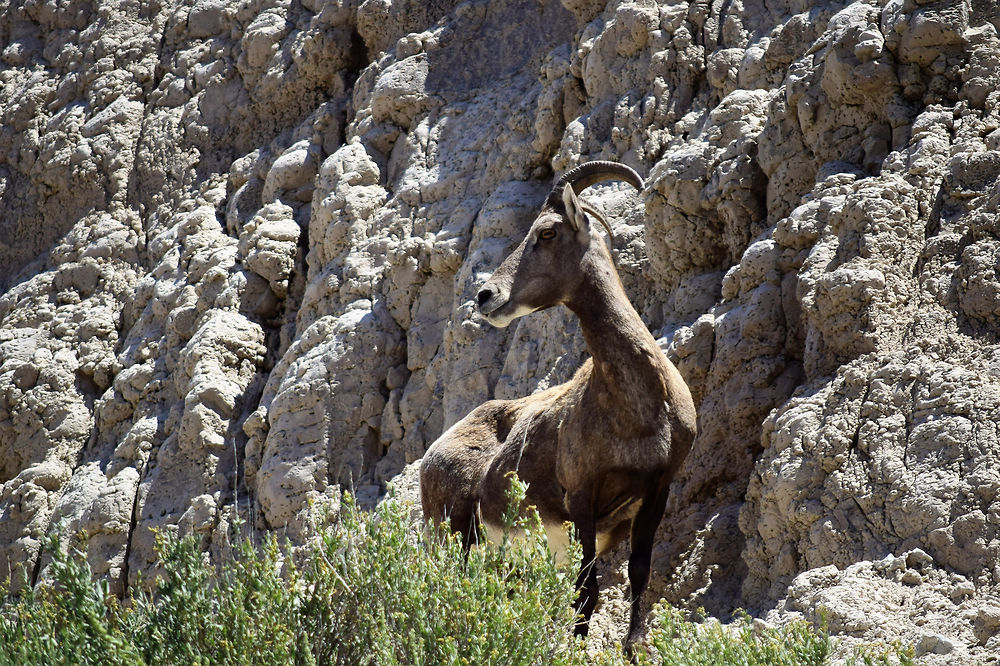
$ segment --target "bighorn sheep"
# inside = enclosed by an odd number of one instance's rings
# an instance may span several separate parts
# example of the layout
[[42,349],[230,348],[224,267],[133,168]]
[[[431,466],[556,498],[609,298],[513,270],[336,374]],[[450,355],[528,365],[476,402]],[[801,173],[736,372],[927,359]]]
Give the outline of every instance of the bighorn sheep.
[[526,236],[478,292],[478,309],[489,323],[504,328],[518,317],[562,303],[578,316],[591,358],[565,383],[520,399],[487,401],[447,430],[427,451],[420,470],[422,508],[428,521],[450,518],[452,528],[471,540],[480,520],[488,532],[501,526],[511,470],[528,484],[525,505],[535,505],[552,542],[565,534],[563,524],[571,520],[584,552],[577,584],[578,634],[585,635],[599,596],[594,559],[629,534],[631,549],[628,570],[631,592],[630,626],[624,644],[628,652],[642,633],[641,596],[647,584],[655,532],[663,516],[670,482],[689,450],[696,431],[696,415],[690,392],[678,371],[665,356],[627,298],[610,254],[592,218],[610,228],[598,212],[576,197],[584,188],[605,180],[621,179],[641,190],[644,181],[631,168],[614,162],[590,162],[565,173],[552,190]]

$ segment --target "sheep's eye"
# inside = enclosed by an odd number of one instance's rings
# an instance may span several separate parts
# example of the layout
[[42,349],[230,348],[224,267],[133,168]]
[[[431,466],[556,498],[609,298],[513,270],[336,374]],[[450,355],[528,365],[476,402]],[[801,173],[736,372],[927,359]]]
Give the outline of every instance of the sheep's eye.
[[538,237],[542,240],[551,240],[556,237],[556,233],[555,229],[548,228],[540,231]]

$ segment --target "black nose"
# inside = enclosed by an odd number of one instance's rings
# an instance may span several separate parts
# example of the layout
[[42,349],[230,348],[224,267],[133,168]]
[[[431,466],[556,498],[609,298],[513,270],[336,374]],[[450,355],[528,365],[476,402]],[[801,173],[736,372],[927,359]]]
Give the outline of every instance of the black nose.
[[488,288],[484,288],[479,291],[477,298],[478,305],[481,309],[493,296],[493,291]]

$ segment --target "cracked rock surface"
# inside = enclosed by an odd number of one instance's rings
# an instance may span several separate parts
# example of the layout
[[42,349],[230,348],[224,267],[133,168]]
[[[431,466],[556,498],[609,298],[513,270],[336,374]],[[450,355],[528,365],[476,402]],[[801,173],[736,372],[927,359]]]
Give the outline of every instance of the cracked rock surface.
[[[515,397],[565,381],[586,356],[577,321],[561,308],[535,314],[504,330],[492,329],[474,314],[474,294],[525,231],[556,176],[587,159],[615,159],[636,168],[647,180],[640,194],[610,183],[584,195],[612,222],[618,268],[634,306],[688,381],[699,410],[699,436],[673,489],[654,558],[654,594],[723,617],[742,606],[773,623],[823,615],[846,643],[900,639],[926,664],[974,663],[1000,657],[1000,272],[1000,12],[986,0],[732,0],[501,0],[162,0],[0,0],[0,566],[18,585],[45,575],[44,535],[87,530],[89,563],[120,592],[153,573],[155,530],[197,535],[213,556],[226,554],[234,520],[300,540],[345,487],[374,502],[391,482],[412,497],[416,463],[441,431],[489,397]],[[602,564],[602,599],[590,640],[618,640],[626,613],[623,550]]]

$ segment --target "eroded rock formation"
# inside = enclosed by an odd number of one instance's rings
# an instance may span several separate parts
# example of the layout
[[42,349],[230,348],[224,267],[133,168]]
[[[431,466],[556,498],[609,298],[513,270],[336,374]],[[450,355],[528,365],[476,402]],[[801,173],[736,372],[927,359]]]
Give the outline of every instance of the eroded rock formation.
[[[741,605],[778,622],[790,615],[828,613],[834,631],[856,639],[904,638],[931,662],[958,663],[1000,651],[1000,440],[1000,288],[997,222],[1000,203],[1000,12],[987,0],[681,1],[196,0],[143,3],[132,0],[0,2],[0,507],[0,570],[33,580],[44,566],[41,539],[55,527],[88,531],[90,564],[122,590],[151,568],[155,529],[200,534],[208,551],[225,552],[234,518],[299,539],[344,486],[374,500],[390,481],[413,484],[412,464],[444,428],[488,397],[521,395],[566,379],[585,351],[573,317],[556,310],[526,318],[513,330],[493,330],[475,315],[471,297],[528,225],[555,175],[590,158],[623,160],[649,177],[640,197],[609,185],[588,194],[615,225],[618,264],[632,301],[688,380],[700,410],[700,435],[672,495],[655,560],[659,595],[722,615]],[[613,625],[622,583],[613,563],[605,570],[607,624]]]

